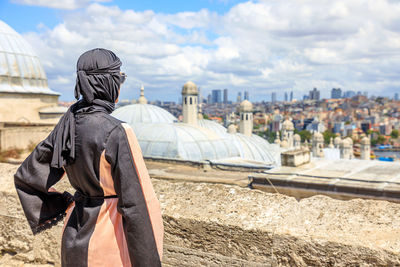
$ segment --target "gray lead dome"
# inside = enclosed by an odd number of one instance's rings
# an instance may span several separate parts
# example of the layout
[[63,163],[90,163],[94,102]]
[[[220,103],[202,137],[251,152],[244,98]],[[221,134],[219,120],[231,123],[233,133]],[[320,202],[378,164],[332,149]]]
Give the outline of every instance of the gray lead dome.
[[44,71],[38,58],[31,47],[18,33],[0,19],[0,93],[31,93],[54,95],[60,95],[48,88],[47,79]]

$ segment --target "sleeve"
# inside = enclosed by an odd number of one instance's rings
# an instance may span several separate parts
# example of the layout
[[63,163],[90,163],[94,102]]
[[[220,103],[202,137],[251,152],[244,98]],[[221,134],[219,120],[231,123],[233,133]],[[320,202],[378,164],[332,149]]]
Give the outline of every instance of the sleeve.
[[51,187],[61,179],[65,172],[63,168],[54,168],[50,167],[50,163],[52,156],[52,147],[50,142],[52,133],[45,140],[40,143],[21,165],[14,176],[14,182],[18,196],[26,217],[33,233],[36,234],[53,226],[64,217],[68,205],[73,201],[73,197],[68,192],[60,193]]
[[106,160],[111,164],[111,171],[114,181],[114,186],[118,199],[118,211],[122,216],[124,231],[128,247],[130,259],[133,266],[161,266],[163,239],[163,235],[164,231],[162,221],[160,206],[149,177],[140,148],[132,129],[124,123],[113,131],[108,140],[106,146]]

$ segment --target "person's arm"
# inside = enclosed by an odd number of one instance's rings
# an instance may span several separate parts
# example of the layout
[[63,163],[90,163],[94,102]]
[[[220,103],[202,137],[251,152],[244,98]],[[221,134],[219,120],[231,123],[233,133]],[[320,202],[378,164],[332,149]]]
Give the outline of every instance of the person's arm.
[[161,266],[163,239],[163,227],[160,206],[151,183],[143,158],[139,145],[131,128],[124,123],[112,131],[106,145],[106,160],[111,164],[111,171],[114,181],[114,186],[118,199],[118,210],[123,219],[123,225],[131,262],[133,266]]
[[72,197],[68,192],[60,193],[55,191],[52,186],[58,182],[64,174],[64,168],[54,168],[50,167],[50,163],[52,155],[52,147],[50,141],[51,133],[48,138],[41,142],[25,160],[18,169],[14,177],[15,187],[25,214],[33,233],[36,234],[52,226],[62,219],[68,206],[72,201]]

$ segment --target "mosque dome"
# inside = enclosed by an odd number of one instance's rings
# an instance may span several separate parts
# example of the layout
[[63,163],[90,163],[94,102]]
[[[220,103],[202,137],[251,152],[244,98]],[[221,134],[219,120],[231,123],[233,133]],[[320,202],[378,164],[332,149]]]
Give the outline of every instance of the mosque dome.
[[136,124],[147,123],[172,123],[178,119],[167,111],[157,106],[149,104],[133,104],[131,105],[124,106],[115,110],[112,114],[116,118],[129,124],[134,128]]
[[366,137],[362,138],[361,143],[363,145],[370,145],[370,139],[369,138],[365,136]]
[[347,137],[346,140],[348,140],[349,144],[352,145],[353,145],[353,139],[349,137]]
[[284,148],[288,148],[289,146],[289,144],[286,138],[284,138],[282,142],[280,144],[281,147]]
[[230,144],[235,145],[239,151],[239,156],[245,160],[249,160],[263,162],[269,164],[275,164],[280,165],[280,151],[279,146],[270,144],[264,139],[256,135],[248,136],[238,133],[236,134],[229,135],[230,140]]
[[338,136],[337,135],[334,139],[334,145],[340,145],[341,141],[342,141],[340,137]]
[[240,111],[245,112],[251,112],[253,110],[253,106],[251,102],[247,100],[245,100],[241,102],[240,107]]
[[223,136],[227,134],[227,129],[220,124],[214,121],[205,119],[202,119],[197,121],[198,126],[211,130],[216,133],[220,136]]
[[293,135],[294,141],[296,141],[300,142],[301,140],[301,138],[299,134],[295,134],[294,137]]
[[282,126],[282,130],[294,131],[294,124],[288,119],[287,119],[283,122]]
[[319,141],[323,141],[324,139],[323,140],[323,135],[321,133],[317,132],[315,132],[313,136],[313,140]]
[[193,82],[189,81],[185,83],[182,89],[182,95],[198,95],[198,90],[197,86]]
[[160,124],[137,124],[134,128],[140,146],[145,157],[157,157],[197,161],[222,159],[235,157],[239,157],[239,152],[236,147],[231,144],[227,138],[222,138],[211,130],[183,123],[162,123]]
[[351,145],[348,139],[347,138],[343,140],[342,141],[340,145],[342,146],[340,147],[346,148],[350,148]]
[[227,129],[229,134],[235,134],[237,133],[237,129],[235,125],[234,124],[230,124],[228,127],[228,129]]
[[58,96],[59,94],[49,89],[46,76],[38,57],[34,52],[32,48],[18,33],[0,19],[0,93],[22,93],[37,94],[54,95]]

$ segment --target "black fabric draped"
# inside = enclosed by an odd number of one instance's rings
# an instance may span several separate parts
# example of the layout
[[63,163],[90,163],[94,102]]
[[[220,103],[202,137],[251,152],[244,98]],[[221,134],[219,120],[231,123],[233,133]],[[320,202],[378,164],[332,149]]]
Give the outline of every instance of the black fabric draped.
[[51,162],[51,167],[60,168],[67,164],[74,161],[75,157],[75,123],[74,114],[82,110],[97,111],[103,111],[111,114],[115,107],[114,104],[118,97],[121,82],[120,67],[122,64],[119,58],[111,51],[104,49],[97,48],[86,52],[79,57],[77,64],[77,77],[75,89],[75,98],[78,100],[82,94],[83,99],[72,105],[60,120],[53,131],[52,139],[53,149],[53,156]]

